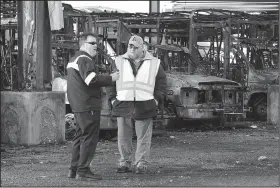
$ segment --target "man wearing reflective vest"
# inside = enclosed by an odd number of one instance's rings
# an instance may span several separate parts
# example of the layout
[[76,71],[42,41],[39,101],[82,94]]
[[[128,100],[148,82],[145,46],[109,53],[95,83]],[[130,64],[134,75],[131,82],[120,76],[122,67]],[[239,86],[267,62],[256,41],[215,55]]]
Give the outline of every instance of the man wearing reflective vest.
[[101,176],[91,172],[89,166],[93,158],[99,138],[101,103],[101,87],[112,85],[119,78],[119,74],[115,73],[108,75],[99,74],[98,68],[94,58],[97,53],[97,39],[95,35],[91,33],[85,33],[80,36],[79,45],[80,49],[74,56],[67,65],[67,95],[71,108],[74,113],[76,121],[76,133],[73,142],[71,164],[68,175],[69,178],[75,178],[81,180],[92,179],[97,180],[101,179]]
[[108,88],[109,100],[112,105],[112,115],[117,117],[118,131],[118,147],[120,154],[119,165],[117,169],[117,173],[122,173],[131,172],[132,158],[132,148],[133,126],[133,121],[135,124],[135,130],[137,137],[137,146],[135,156],[136,173],[146,173],[148,162],[148,158],[150,154],[151,141],[153,124],[153,119],[157,114],[157,106],[164,98],[166,86],[166,76],[164,70],[160,64],[160,60],[152,56],[144,47],[142,38],[138,36],[134,35],[129,40],[127,51],[126,53],[117,57],[111,67],[112,72],[119,71],[121,77],[116,82],[116,87]]

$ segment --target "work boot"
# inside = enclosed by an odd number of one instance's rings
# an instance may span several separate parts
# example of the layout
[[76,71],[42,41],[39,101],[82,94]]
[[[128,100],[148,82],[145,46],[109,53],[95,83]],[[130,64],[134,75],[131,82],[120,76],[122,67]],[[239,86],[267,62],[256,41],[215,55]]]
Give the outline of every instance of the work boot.
[[145,165],[138,165],[137,164],[135,173],[138,174],[145,174],[147,171],[147,166]]
[[102,180],[102,177],[98,174],[96,174],[92,172],[89,170],[85,172],[78,172],[76,176],[76,180]]
[[132,172],[132,171],[129,167],[125,166],[121,166],[119,167],[118,167],[116,172],[119,173],[125,173]]
[[76,170],[73,170],[71,168],[68,172],[68,173],[67,177],[70,178],[75,178],[76,176]]

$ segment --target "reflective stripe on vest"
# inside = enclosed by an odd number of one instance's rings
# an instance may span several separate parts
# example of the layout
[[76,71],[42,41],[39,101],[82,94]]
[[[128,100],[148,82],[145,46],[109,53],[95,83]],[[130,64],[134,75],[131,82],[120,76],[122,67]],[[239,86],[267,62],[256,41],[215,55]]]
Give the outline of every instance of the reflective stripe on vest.
[[[85,55],[79,55],[81,56],[77,56],[77,57],[73,62],[69,62],[67,66],[67,68],[73,68],[78,71],[79,71],[79,68],[77,62],[80,57],[86,57],[90,59],[91,60],[92,60],[91,58]],[[91,72],[85,79],[86,80],[84,80],[87,85],[89,85],[91,81],[96,75],[96,74],[95,72]]]
[[86,57],[90,59],[91,61],[92,59],[91,58],[85,55],[79,55],[81,56],[77,56],[75,60],[72,62],[70,62],[68,63],[66,68],[73,68],[78,71],[79,71],[79,68],[77,62],[80,57]]
[[[120,78],[116,83],[117,88],[116,88],[118,93],[117,94],[120,98],[128,100],[135,100],[130,98],[132,95],[137,101],[137,98],[141,98],[141,100],[145,100],[144,99],[148,100],[153,98],[154,89],[155,85],[155,81],[158,70],[160,64],[160,60],[158,59],[145,60],[142,65],[139,69],[137,73],[136,77],[134,77],[132,68],[131,67],[130,62],[121,57],[117,57],[115,61],[117,67],[120,71]],[[125,96],[119,96],[121,95],[127,95]],[[144,91],[142,92],[139,91]]]

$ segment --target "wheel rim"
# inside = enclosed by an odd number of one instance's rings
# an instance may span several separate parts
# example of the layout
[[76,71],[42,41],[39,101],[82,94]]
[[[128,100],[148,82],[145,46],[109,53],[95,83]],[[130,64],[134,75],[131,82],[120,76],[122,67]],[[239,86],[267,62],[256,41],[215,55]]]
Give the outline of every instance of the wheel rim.
[[267,103],[263,103],[259,104],[256,108],[257,115],[261,117],[266,117],[267,113]]

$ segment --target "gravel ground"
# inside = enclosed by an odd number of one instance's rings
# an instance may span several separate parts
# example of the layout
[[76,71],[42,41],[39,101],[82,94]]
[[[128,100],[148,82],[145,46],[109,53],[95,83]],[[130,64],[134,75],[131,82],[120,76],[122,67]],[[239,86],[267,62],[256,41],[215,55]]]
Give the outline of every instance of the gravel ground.
[[[279,163],[278,159],[279,145],[279,137],[277,128],[260,123],[247,123],[247,128],[241,128],[222,130],[198,130],[181,127],[176,129],[168,130],[165,134],[153,137],[152,142],[151,161],[147,174],[140,175],[132,173],[122,174],[115,173],[116,163],[119,156],[116,141],[101,140],[98,144],[96,155],[91,165],[93,171],[97,172],[103,176],[103,180],[99,181],[77,181],[66,177],[70,161],[70,157],[71,141],[58,145],[51,145],[26,147],[22,146],[13,147],[6,145],[1,146],[5,151],[1,153],[1,186],[59,186],[70,187],[75,186],[110,187],[155,186],[160,187],[167,186],[171,187],[178,186],[186,187],[193,186],[224,187],[235,186],[250,186],[254,187],[258,186],[265,187],[279,186]],[[252,124],[257,125],[257,128],[249,128]],[[133,141],[135,146],[136,140]]]

